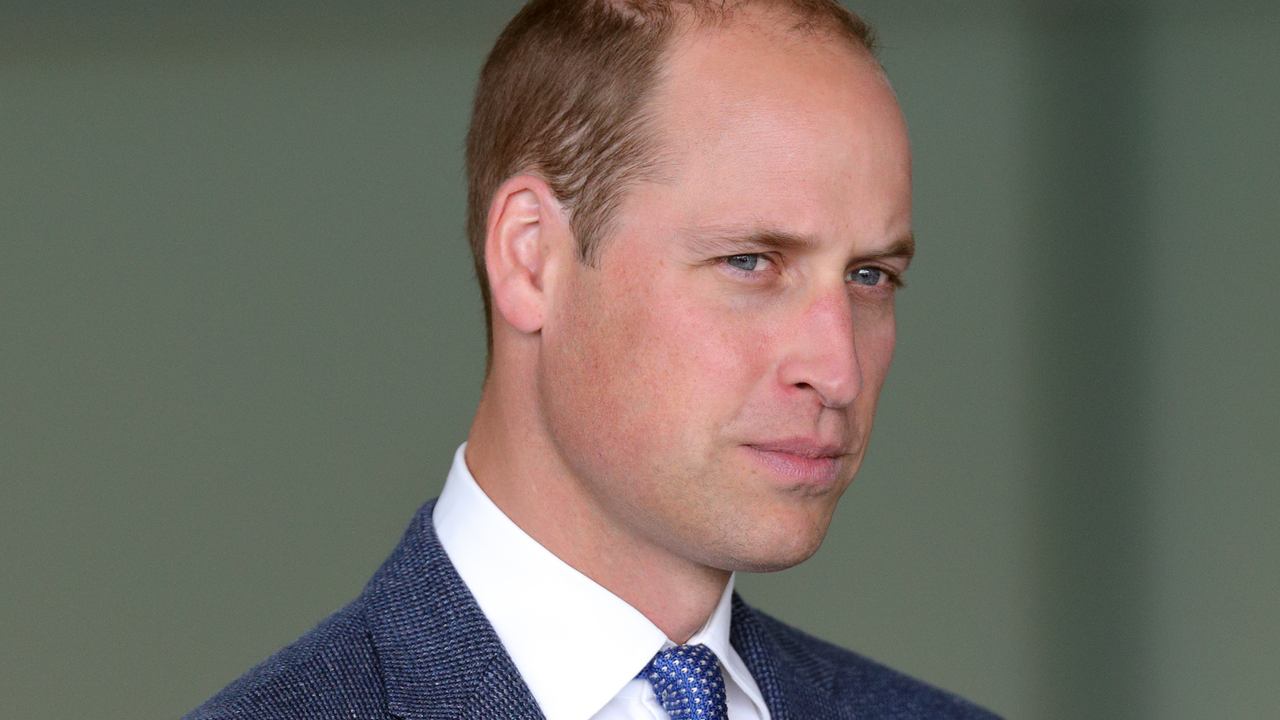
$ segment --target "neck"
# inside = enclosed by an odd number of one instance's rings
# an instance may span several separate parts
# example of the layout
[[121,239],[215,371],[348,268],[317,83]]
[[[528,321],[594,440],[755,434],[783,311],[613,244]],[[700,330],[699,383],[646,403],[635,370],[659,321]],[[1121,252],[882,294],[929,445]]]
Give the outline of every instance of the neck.
[[596,503],[583,490],[583,480],[576,478],[561,460],[534,413],[520,412],[530,404],[502,401],[503,391],[511,386],[495,373],[488,379],[468,440],[465,460],[478,485],[504,514],[551,553],[637,609],[677,644],[684,642],[703,626],[715,608],[732,574],[679,556],[633,530]]

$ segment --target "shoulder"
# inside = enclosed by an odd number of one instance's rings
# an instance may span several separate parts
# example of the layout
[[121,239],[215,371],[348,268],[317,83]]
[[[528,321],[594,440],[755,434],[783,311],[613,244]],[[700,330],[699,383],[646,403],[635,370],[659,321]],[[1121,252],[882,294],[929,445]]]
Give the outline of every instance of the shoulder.
[[405,714],[407,708],[440,707],[445,715],[473,701],[477,668],[489,668],[505,658],[501,644],[448,559],[435,534],[432,522],[433,500],[421,507],[395,549],[365,586],[360,597],[242,676],[187,716],[183,720],[230,720],[237,717],[258,720],[305,720],[341,717],[388,718]]
[[182,720],[230,720],[234,718],[251,718],[262,720],[344,717],[387,717],[385,693],[378,661],[372,644],[361,604],[357,601],[331,616],[294,642],[249,671],[186,716]]
[[768,646],[777,674],[778,681],[792,705],[806,706],[807,711],[793,714],[828,717],[848,717],[905,720],[1000,720],[994,714],[958,696],[901,673],[860,655],[807,634],[741,603],[735,614],[735,621],[753,627],[759,641]]

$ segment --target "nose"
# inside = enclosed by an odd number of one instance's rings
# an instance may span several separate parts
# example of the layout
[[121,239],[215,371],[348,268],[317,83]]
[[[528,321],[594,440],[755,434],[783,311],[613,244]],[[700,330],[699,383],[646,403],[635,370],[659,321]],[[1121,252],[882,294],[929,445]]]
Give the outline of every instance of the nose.
[[855,339],[855,327],[851,300],[842,286],[839,291],[827,292],[814,299],[801,309],[788,334],[788,343],[779,368],[780,380],[786,387],[811,390],[817,394],[824,406],[832,408],[843,408],[853,403],[862,390],[863,380]]

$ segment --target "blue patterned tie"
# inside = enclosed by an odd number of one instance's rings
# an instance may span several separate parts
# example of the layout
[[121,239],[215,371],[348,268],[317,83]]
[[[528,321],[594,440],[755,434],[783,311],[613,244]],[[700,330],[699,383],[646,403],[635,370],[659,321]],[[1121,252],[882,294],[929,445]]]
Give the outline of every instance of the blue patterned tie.
[[672,720],[727,720],[726,696],[724,682],[716,655],[707,646],[699,644],[676,646],[659,652],[637,677],[649,680],[660,702]]

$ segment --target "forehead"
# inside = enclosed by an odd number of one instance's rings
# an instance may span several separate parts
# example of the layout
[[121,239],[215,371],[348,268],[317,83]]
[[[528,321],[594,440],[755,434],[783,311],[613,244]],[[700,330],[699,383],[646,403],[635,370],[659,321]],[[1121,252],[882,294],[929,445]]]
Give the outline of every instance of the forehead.
[[825,136],[842,132],[848,137],[872,133],[877,143],[905,140],[905,129],[894,93],[876,61],[865,48],[826,34],[793,31],[773,20],[746,17],[723,29],[690,28],[676,36],[662,66],[654,98],[654,116],[665,139],[700,144],[734,131],[770,131],[785,123],[788,128]]
[[[652,118],[670,183],[682,187],[681,199],[697,206],[688,208],[693,215],[731,217],[736,221],[770,212],[784,218],[798,234],[822,234],[818,219],[885,224],[886,218],[856,213],[856,207],[890,209],[898,224],[909,223],[910,187],[910,155],[905,126],[894,93],[870,52],[838,38],[791,31],[776,22],[743,20],[724,30],[692,29],[677,37],[665,61],[653,102]],[[887,228],[867,226],[859,229],[867,233],[888,232]]]

